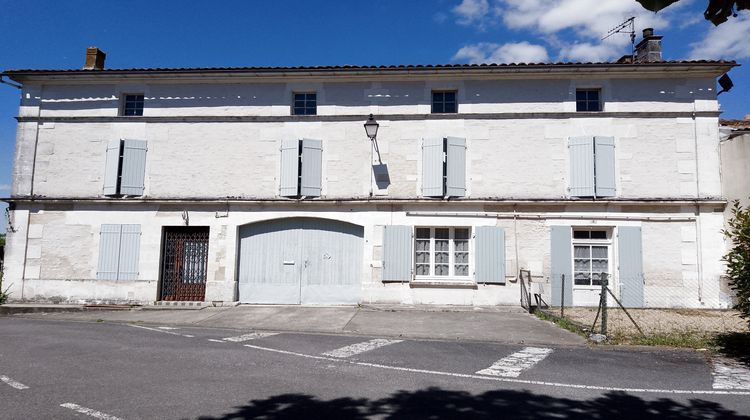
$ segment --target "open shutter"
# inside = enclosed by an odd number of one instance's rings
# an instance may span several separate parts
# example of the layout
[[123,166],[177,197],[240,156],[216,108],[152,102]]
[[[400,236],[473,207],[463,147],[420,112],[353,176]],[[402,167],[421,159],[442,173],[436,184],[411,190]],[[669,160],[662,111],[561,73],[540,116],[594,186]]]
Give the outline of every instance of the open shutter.
[[300,194],[298,190],[299,178],[299,140],[283,140],[281,148],[280,192],[280,196],[289,197],[295,197]]
[[136,280],[138,277],[138,269],[140,246],[141,226],[136,224],[121,225],[122,229],[119,256],[118,280]]
[[618,227],[618,253],[619,275],[621,302],[626,307],[644,307],[644,280],[642,254],[642,235],[640,227]]
[[422,166],[422,195],[428,197],[443,197],[444,193],[443,189],[444,179],[444,140],[441,138],[425,138],[423,141]]
[[100,236],[99,257],[97,275],[97,279],[102,280],[117,280],[119,263],[119,254],[121,239],[121,225],[113,224],[102,224],[100,231]]
[[592,197],[595,195],[594,186],[594,160],[593,137],[586,136],[584,137],[572,137],[569,139],[570,161],[570,196],[575,197]]
[[302,167],[300,196],[319,197],[321,193],[322,161],[322,140],[302,139]]
[[615,141],[614,137],[605,137],[597,136],[595,139],[595,175],[596,197],[611,197],[616,195],[615,184],[615,156],[614,152],[615,146]]
[[505,237],[503,228],[491,226],[481,226],[476,228],[475,235],[475,246],[476,252],[475,263],[476,267],[475,271],[476,283],[505,284]]
[[447,171],[446,196],[451,197],[462,197],[466,195],[466,138],[447,137]]
[[105,195],[117,195],[118,193],[117,189],[119,173],[120,157],[121,140],[112,140],[108,143],[106,151],[106,158],[103,193]]
[[412,226],[388,225],[384,226],[383,247],[383,263],[382,280],[385,282],[409,282],[412,277],[412,271],[413,267],[412,260]]
[[146,141],[136,140],[123,140],[123,149],[122,172],[120,191],[121,195],[129,195],[138,196],[143,195],[144,191],[145,168],[146,160],[147,145]]
[[[561,299],[563,292],[565,297],[565,307],[573,305],[572,298],[573,283],[572,268],[572,257],[571,253],[572,241],[572,229],[568,226],[551,226],[551,284],[552,306],[561,306]],[[563,291],[562,276],[565,275],[564,287]]]

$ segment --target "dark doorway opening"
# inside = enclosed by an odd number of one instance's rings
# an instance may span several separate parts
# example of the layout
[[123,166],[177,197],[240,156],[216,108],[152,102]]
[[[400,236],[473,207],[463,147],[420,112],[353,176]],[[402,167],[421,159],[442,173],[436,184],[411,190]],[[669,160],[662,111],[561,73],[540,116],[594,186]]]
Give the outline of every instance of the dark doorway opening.
[[167,301],[205,301],[205,289],[207,274],[209,227],[165,227],[163,232],[160,300]]

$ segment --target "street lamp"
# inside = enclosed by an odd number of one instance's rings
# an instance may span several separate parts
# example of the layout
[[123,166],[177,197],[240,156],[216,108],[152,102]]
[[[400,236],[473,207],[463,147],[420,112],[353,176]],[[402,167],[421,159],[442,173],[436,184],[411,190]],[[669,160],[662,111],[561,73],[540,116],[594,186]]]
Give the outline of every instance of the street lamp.
[[367,135],[370,140],[374,140],[376,137],[379,126],[379,125],[376,121],[373,116],[373,114],[370,114],[368,119],[364,125],[366,132]]

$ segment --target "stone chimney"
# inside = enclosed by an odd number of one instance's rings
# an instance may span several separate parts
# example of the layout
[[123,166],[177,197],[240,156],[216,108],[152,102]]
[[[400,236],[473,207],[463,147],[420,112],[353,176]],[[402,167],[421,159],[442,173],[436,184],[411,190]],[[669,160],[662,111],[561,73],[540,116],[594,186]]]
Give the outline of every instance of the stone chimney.
[[635,47],[635,63],[654,62],[658,62],[662,61],[662,36],[655,36],[653,32],[653,28],[647,28],[643,30],[643,38]]
[[95,47],[88,47],[86,51],[86,57],[85,64],[83,68],[85,70],[103,70],[105,62],[106,54],[102,51]]

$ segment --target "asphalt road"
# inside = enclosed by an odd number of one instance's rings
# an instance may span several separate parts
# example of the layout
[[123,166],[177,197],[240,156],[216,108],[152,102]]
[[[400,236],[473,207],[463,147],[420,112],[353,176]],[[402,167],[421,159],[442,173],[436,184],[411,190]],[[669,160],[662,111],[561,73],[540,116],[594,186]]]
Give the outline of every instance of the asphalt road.
[[257,333],[226,329],[0,318],[0,419],[75,418],[123,419],[350,418],[616,418],[663,419],[750,418],[750,388],[716,389],[715,368],[703,353],[689,351],[601,347],[535,347],[462,341],[399,340],[357,336],[293,333]]

